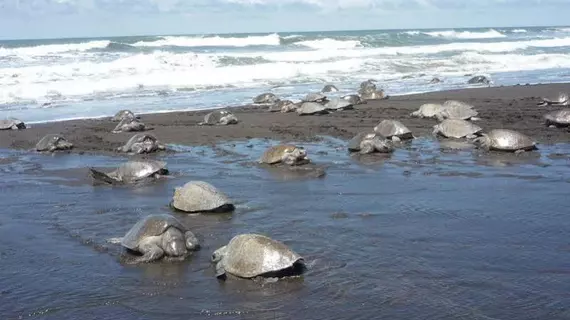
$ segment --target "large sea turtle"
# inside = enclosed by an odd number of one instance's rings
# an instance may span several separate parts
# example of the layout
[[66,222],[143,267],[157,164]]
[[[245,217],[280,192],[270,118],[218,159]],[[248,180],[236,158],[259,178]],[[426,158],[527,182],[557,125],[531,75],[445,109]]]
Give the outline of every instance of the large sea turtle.
[[241,278],[269,277],[276,278],[287,276],[292,276],[301,274],[306,268],[304,258],[292,250],[283,243],[260,234],[241,234],[232,238],[227,245],[221,247],[213,252],[211,261],[215,264],[217,279],[226,279],[226,273]]
[[365,100],[374,100],[385,99],[386,97],[384,93],[383,89],[379,89],[381,90],[360,90],[359,93],[362,99]]
[[393,146],[389,142],[389,141],[379,136],[375,133],[361,132],[351,139],[348,143],[348,150],[351,152],[359,152],[360,154],[381,153],[390,153],[394,151]]
[[169,174],[166,168],[166,162],[153,160],[132,160],[122,164],[114,171],[107,173],[102,172],[90,167],[89,169],[93,179],[97,181],[109,184],[127,184],[138,183],[151,180],[158,179],[160,176]]
[[368,103],[359,96],[360,95],[354,94],[350,94],[342,97],[340,98],[347,101],[353,105],[365,104]]
[[491,82],[487,77],[483,76],[479,75],[481,76],[475,76],[471,78],[468,80],[468,84],[483,84],[490,85]]
[[321,91],[322,93],[337,92],[339,91],[337,87],[335,85],[329,84],[327,85],[325,85]]
[[190,213],[203,212],[229,212],[234,210],[235,206],[228,197],[212,185],[203,181],[190,181],[183,186],[175,188],[172,202],[169,204],[175,209],[181,211]]
[[25,129],[27,128],[23,121],[13,118],[10,118],[6,119],[0,120],[0,130],[16,130]]
[[473,142],[479,147],[486,150],[503,151],[518,153],[537,149],[536,142],[529,137],[519,132],[508,129],[493,129],[487,133],[483,133],[481,137],[475,138]]
[[385,119],[378,124],[374,129],[374,131],[384,137],[393,141],[397,141],[415,138],[412,133],[404,124],[397,120]]
[[440,123],[433,126],[433,134],[441,136],[448,138],[457,138],[455,139],[464,138],[473,139],[477,137],[478,134],[482,132],[482,128],[473,123],[469,121],[458,119],[446,119]]
[[146,133],[138,133],[131,137],[128,141],[124,146],[118,148],[117,151],[122,152],[139,154],[157,152],[155,151],[165,150],[166,148],[154,135]]
[[560,93],[558,98],[556,99],[558,100],[551,100],[547,98],[542,98],[542,101],[537,105],[542,106],[566,106],[570,103],[570,99],[567,93]]
[[238,119],[234,114],[227,110],[223,109],[219,110],[215,110],[205,115],[204,121],[199,123],[199,125],[221,125],[238,124]]
[[124,117],[119,123],[112,131],[112,133],[129,132],[145,131],[145,124],[136,118],[128,117]]
[[276,164],[281,163],[293,166],[294,165],[300,165],[309,163],[310,161],[307,156],[307,152],[304,148],[293,145],[287,144],[280,144],[269,148],[265,151],[259,160],[259,163],[272,164]]
[[282,112],[283,108],[295,104],[290,100],[280,100],[269,106],[268,112]]
[[256,104],[272,104],[280,100],[275,94],[271,93],[263,93],[253,98],[253,102]]
[[376,83],[375,85],[376,80],[370,79],[369,80],[363,81],[360,85],[359,91],[375,91],[377,88]]
[[137,115],[135,115],[132,111],[125,109],[117,112],[111,119],[111,121],[115,122],[119,122],[123,120],[125,118],[134,118],[138,119],[141,117]]
[[545,120],[545,124],[548,126],[562,127],[566,127],[570,125],[570,109],[563,109],[561,110],[553,111],[544,115]]
[[444,106],[440,104],[428,103],[420,106],[420,108],[416,111],[412,112],[410,115],[411,117],[426,118],[434,118],[444,110]]
[[304,102],[324,102],[327,98],[326,96],[320,93],[309,93],[301,100]]
[[295,111],[300,115],[320,115],[329,113],[329,111],[321,104],[314,102],[305,102],[301,104],[301,106]]
[[443,110],[439,113],[435,115],[438,120],[442,121],[446,119],[451,119],[474,120],[479,120],[478,116],[478,112],[475,110],[473,106],[464,102],[455,100],[446,100],[443,105]]
[[36,150],[40,152],[45,152],[43,151],[52,152],[58,150],[68,150],[73,148],[73,144],[69,142],[65,139],[63,135],[59,134],[48,134],[41,139],[36,145]]
[[341,110],[353,109],[353,104],[346,100],[337,97],[333,97],[335,98],[332,98],[324,104],[324,107],[328,110],[334,111]]
[[164,257],[169,257],[181,259],[186,257],[189,252],[196,251],[200,249],[199,241],[193,232],[172,215],[166,214],[153,214],[145,217],[138,221],[126,234],[120,241],[121,245],[129,250],[142,254],[143,255],[131,261],[131,263],[143,263],[155,261]]

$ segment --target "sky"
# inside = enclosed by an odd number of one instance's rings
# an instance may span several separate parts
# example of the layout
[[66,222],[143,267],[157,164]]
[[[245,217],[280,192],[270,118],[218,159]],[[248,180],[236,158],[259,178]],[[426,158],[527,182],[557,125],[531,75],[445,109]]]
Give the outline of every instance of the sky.
[[558,25],[569,25],[570,0],[0,0],[0,39],[21,39],[145,35],[253,32],[319,31],[328,30],[429,28],[530,26],[539,25],[551,26]]

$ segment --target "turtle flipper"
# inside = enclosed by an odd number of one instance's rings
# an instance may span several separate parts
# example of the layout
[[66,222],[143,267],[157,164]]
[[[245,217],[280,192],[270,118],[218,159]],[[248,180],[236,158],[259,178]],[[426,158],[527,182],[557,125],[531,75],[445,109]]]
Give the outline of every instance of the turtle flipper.
[[105,173],[94,169],[95,168],[89,168],[92,178],[98,181],[110,184],[115,184],[118,182]]
[[216,278],[221,280],[225,280],[226,278],[226,273],[225,269],[223,265],[223,261],[219,261],[216,265]]
[[134,260],[135,263],[146,263],[158,260],[164,256],[164,252],[158,245],[154,244],[145,244],[139,247],[139,251],[143,253],[143,256],[139,257]]

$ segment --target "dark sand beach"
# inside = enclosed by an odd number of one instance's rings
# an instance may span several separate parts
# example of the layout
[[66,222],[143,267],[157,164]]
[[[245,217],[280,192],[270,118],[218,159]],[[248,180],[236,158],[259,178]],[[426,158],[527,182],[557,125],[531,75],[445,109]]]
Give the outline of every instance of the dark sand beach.
[[[358,106],[354,109],[321,116],[273,113],[257,107],[232,108],[242,122],[224,127],[198,127],[205,112],[141,115],[152,132],[176,151],[151,155],[166,162],[171,176],[138,187],[94,185],[88,175],[88,166],[110,171],[127,159],[113,151],[133,134],[111,134],[114,123],[104,119],[39,124],[22,131],[0,131],[0,284],[0,319],[84,319],[158,320],[219,319],[321,319],[350,320],[391,319],[452,320],[465,319],[570,320],[570,297],[568,290],[570,267],[570,222],[567,202],[570,172],[570,134],[566,130],[544,127],[542,114],[560,107],[539,107],[540,96],[555,98],[559,92],[570,92],[570,84],[542,85],[473,89],[395,97]],[[521,131],[540,143],[539,150],[518,155],[442,149],[444,142],[430,137],[435,120],[409,118],[410,113],[426,102],[442,102],[447,99],[463,100],[476,106],[482,119],[477,123],[485,129],[509,128]],[[218,281],[210,260],[212,252],[238,234],[253,232],[268,235],[287,244],[306,259],[307,271],[300,277],[265,282],[234,279]],[[201,241],[201,249],[184,261],[127,265],[128,253],[108,239],[123,236],[141,217],[157,213],[170,213],[192,229]],[[369,130],[384,118],[400,119],[418,136],[389,155],[351,156],[346,152],[346,141],[361,130]],[[192,180],[208,181],[229,196],[237,207],[232,214],[186,214],[169,209],[174,189]],[[305,146],[314,165],[326,168],[326,176],[313,176],[291,171],[270,170],[254,163],[263,152],[281,139]],[[77,147],[70,153],[44,154],[28,150],[46,133],[62,133]]]
[[[542,97],[556,98],[560,92],[570,92],[570,84],[547,84],[539,85],[467,89],[392,97],[386,100],[374,100],[349,110],[318,116],[300,116],[295,113],[269,113],[267,107],[251,106],[235,107],[231,109],[241,122],[237,125],[204,127],[198,125],[208,111],[161,113],[142,115],[142,120],[147,126],[162,142],[186,145],[206,145],[226,141],[262,138],[285,141],[289,140],[306,141],[314,140],[318,136],[328,136],[345,139],[349,139],[360,131],[371,129],[383,119],[396,119],[402,121],[417,136],[428,136],[437,120],[412,118],[408,115],[425,103],[441,103],[449,99],[461,100],[473,104],[483,120],[476,122],[485,130],[500,128],[514,129],[533,137],[539,144],[548,144],[568,141],[568,133],[564,130],[544,128],[542,116],[547,112],[561,107],[537,107]],[[19,131],[0,131],[0,148],[30,149],[47,133],[61,133],[75,145],[74,151],[79,152],[109,153],[125,143],[134,133],[124,133],[114,134],[110,131],[117,125],[107,119],[76,120],[32,125],[30,129]]]

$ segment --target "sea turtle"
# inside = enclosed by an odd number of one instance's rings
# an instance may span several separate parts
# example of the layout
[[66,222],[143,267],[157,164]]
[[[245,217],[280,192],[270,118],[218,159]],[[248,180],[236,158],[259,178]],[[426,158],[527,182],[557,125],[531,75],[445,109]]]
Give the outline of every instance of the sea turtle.
[[485,84],[490,85],[491,82],[487,77],[483,76],[479,75],[481,76],[475,76],[471,78],[468,80],[468,84]]
[[426,118],[434,118],[443,111],[444,107],[440,104],[428,103],[420,106],[420,108],[416,111],[412,112],[410,115],[411,117]]
[[270,106],[268,110],[270,112],[280,112],[285,108],[283,107],[288,106],[294,104],[291,100],[280,100],[271,105]]
[[570,99],[567,93],[560,93],[558,99],[556,100],[551,100],[547,98],[542,98],[542,101],[536,105],[543,106],[566,106],[570,103]]
[[359,93],[362,99],[365,100],[374,100],[385,99],[386,97],[384,93],[383,89],[379,89],[381,90],[360,90]]
[[260,163],[271,164],[283,163],[287,165],[303,165],[311,161],[308,159],[306,150],[302,147],[297,146],[288,144],[280,144],[269,148],[265,151],[261,157],[258,162]]
[[428,83],[432,84],[436,84],[442,82],[442,80],[437,77],[435,77]]
[[115,122],[119,122],[123,120],[125,118],[134,118],[138,119],[141,117],[137,115],[136,115],[131,111],[126,109],[118,111],[112,118],[111,121]]
[[279,278],[284,276],[299,275],[306,269],[304,258],[292,250],[283,243],[260,234],[242,234],[234,236],[226,245],[213,252],[211,260],[215,265],[217,279],[226,279],[226,272],[239,278],[274,277]]
[[174,191],[173,199],[170,204],[170,206],[177,210],[190,213],[201,212],[228,212],[232,211],[236,208],[228,197],[212,185],[203,181],[191,181],[180,187],[176,187]]
[[14,130],[25,129],[27,128],[23,121],[14,118],[10,118],[8,119],[0,120],[0,130]]
[[448,138],[457,138],[455,139],[463,138],[474,139],[482,132],[482,128],[471,122],[465,120],[457,119],[446,119],[440,123],[433,126],[433,135],[439,135]]
[[324,102],[327,98],[326,96],[320,93],[309,93],[301,100],[304,102]]
[[339,91],[337,87],[335,85],[327,84],[329,85],[325,85],[321,91],[322,93],[337,92]]
[[360,90],[365,91],[375,91],[377,88],[375,82],[377,82],[376,80],[370,79],[369,80],[363,81],[360,85]]
[[157,151],[166,149],[164,145],[158,141],[155,135],[144,133],[138,133],[131,137],[125,145],[116,149],[120,152],[133,153],[138,154],[147,153],[151,153]]
[[545,120],[545,124],[548,126],[559,127],[566,127],[570,125],[570,109],[563,109],[561,110],[553,111],[544,115]]
[[330,112],[322,105],[318,103],[314,102],[305,102],[301,104],[301,106],[297,108],[296,112],[300,115],[315,115],[326,114]]
[[48,134],[41,139],[36,145],[36,150],[41,152],[45,151],[52,152],[58,150],[68,150],[73,148],[73,144],[67,141],[62,135],[58,134]]
[[91,167],[89,168],[92,178],[97,181],[112,184],[129,184],[157,179],[162,175],[167,175],[168,171],[166,168],[166,162],[153,160],[132,160],[122,164],[115,170],[109,173],[105,173],[97,170]]
[[227,110],[223,109],[219,110],[215,110],[205,115],[204,121],[199,123],[199,125],[221,125],[238,124],[238,119],[234,114]]
[[376,152],[381,153],[390,153],[394,151],[393,146],[385,139],[379,136],[375,133],[361,132],[351,139],[348,143],[348,150],[351,152],[358,152],[362,154],[368,154]]
[[112,131],[112,133],[129,132],[144,131],[145,129],[145,124],[139,120],[135,118],[128,117],[124,117],[119,123]]
[[126,234],[120,241],[121,245],[129,250],[142,254],[142,256],[136,258],[130,263],[145,263],[155,261],[164,257],[179,258],[185,258],[189,252],[196,251],[200,249],[199,241],[193,232],[172,215],[168,214],[151,214],[138,221]]
[[302,102],[298,102],[296,103],[284,104],[281,108],[281,113],[285,113],[294,112],[302,105]]
[[531,138],[517,131],[506,129],[494,129],[486,133],[484,133],[473,141],[480,148],[488,150],[505,151],[518,153],[537,149],[536,144]]
[[361,98],[359,95],[355,94],[349,94],[351,95],[346,95],[340,98],[347,101],[353,105],[366,104],[366,101],[361,99]]
[[327,101],[324,105],[324,107],[328,110],[334,111],[339,110],[353,109],[353,105],[348,101],[340,98],[335,97]]
[[280,100],[275,94],[271,93],[263,93],[253,98],[253,102],[256,104],[272,104]]
[[443,109],[440,113],[436,114],[436,118],[440,121],[447,119],[477,120],[479,120],[478,116],[478,112],[475,110],[473,106],[464,102],[459,101],[455,100],[446,100],[443,105]]
[[374,131],[384,137],[393,141],[398,141],[403,140],[410,139],[414,138],[412,133],[404,124],[399,121],[386,119],[380,122],[374,129]]

